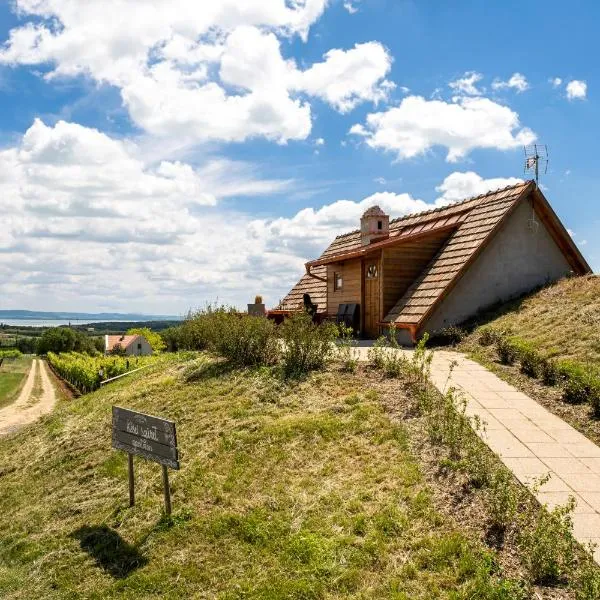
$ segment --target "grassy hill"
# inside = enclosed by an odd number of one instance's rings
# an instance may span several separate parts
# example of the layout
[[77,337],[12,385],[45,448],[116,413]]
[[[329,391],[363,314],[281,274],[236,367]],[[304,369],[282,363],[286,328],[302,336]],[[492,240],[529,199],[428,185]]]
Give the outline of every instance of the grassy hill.
[[512,334],[533,343],[544,353],[563,358],[586,362],[594,362],[600,365],[600,277],[592,275],[563,280],[542,289],[533,294],[506,304],[496,310],[483,315],[478,320],[478,324],[487,324],[500,331],[508,331]]
[[[495,559],[479,540],[437,510],[419,465],[409,448],[409,431],[385,409],[384,396],[396,407],[403,397],[401,384],[339,371],[338,367],[312,375],[300,384],[283,383],[266,369],[233,370],[200,354],[186,356],[167,356],[150,369],[76,400],[60,401],[54,413],[10,438],[0,439],[0,598],[349,598],[515,598],[513,585],[499,578]],[[161,517],[162,493],[159,465],[136,459],[137,506],[128,508],[126,459],[123,453],[111,449],[111,407],[113,403],[176,420],[183,468],[172,473],[173,517]]]

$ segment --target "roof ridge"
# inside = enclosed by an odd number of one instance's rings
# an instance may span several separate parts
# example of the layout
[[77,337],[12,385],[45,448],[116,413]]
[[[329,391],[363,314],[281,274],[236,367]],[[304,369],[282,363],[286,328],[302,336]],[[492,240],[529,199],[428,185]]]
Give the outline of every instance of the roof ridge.
[[[437,213],[452,207],[456,207],[473,201],[479,199],[520,186],[526,185],[532,182],[534,180],[523,180],[522,182],[506,186],[503,188],[499,188],[474,196],[453,203],[423,211],[411,213],[390,220],[390,224],[417,217]],[[360,232],[360,229],[356,229],[349,232],[337,235],[335,239],[343,238]]]
[[439,212],[452,207],[456,207],[473,201],[479,199],[512,189],[524,185],[528,184],[533,180],[524,180],[522,182],[506,186],[503,188],[499,188],[474,196],[449,204],[424,211],[408,214],[394,219],[390,221],[390,224],[396,222],[407,219]]

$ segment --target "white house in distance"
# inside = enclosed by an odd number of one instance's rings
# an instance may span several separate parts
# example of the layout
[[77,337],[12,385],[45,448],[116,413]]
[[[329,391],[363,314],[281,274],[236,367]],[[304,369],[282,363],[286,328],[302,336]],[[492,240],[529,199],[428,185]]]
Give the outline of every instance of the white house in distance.
[[105,335],[105,354],[109,354],[117,346],[124,348],[126,356],[148,356],[153,354],[152,348],[144,336],[135,334],[137,335]]

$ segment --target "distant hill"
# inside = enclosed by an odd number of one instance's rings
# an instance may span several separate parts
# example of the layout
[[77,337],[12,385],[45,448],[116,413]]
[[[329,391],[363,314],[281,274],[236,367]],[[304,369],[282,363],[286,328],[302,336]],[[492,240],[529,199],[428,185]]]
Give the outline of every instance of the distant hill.
[[180,320],[181,317],[172,315],[149,315],[137,313],[111,313],[55,312],[20,310],[0,310],[0,323],[2,319],[45,320],[92,320],[100,322],[105,321],[115,321],[115,320],[127,322],[134,321],[145,321]]

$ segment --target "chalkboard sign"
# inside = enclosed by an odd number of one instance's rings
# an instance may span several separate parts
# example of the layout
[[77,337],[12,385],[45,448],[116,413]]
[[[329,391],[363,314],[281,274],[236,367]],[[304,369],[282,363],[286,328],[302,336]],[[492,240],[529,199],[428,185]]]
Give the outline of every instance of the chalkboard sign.
[[112,447],[124,451],[131,455],[137,455],[176,470],[180,468],[178,455],[175,423],[172,421],[136,412],[113,405],[112,410]]

